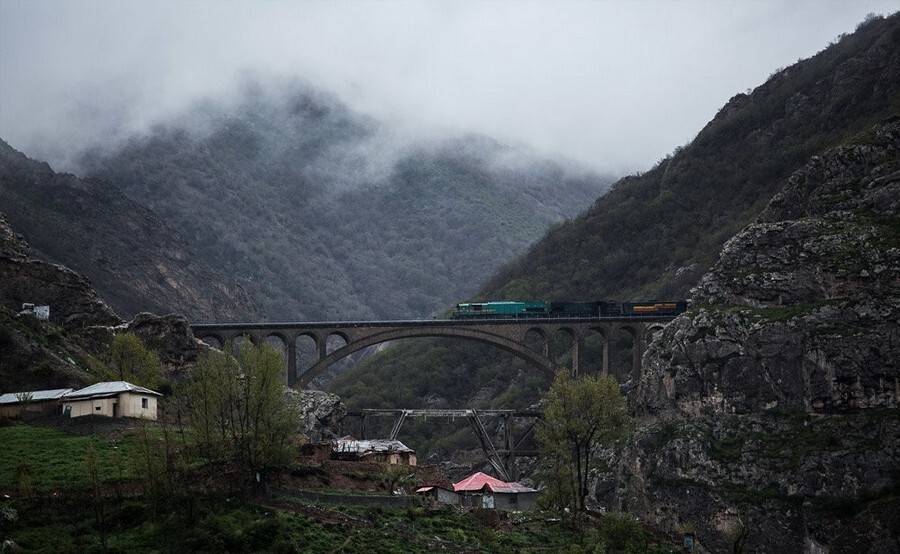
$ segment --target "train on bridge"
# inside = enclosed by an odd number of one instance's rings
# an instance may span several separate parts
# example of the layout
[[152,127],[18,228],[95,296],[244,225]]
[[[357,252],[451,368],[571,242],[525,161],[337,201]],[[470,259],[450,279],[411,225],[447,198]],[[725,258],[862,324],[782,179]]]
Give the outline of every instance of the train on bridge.
[[626,302],[598,301],[576,302],[545,302],[541,301],[525,302],[506,301],[500,302],[465,303],[457,304],[450,314],[454,319],[503,318],[578,318],[667,317],[673,317],[687,310],[687,302],[683,300],[673,301]]

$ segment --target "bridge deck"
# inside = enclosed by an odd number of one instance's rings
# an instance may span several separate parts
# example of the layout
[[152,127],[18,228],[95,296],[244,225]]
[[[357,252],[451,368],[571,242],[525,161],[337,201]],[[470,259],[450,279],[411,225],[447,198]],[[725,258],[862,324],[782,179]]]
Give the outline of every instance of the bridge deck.
[[495,325],[524,324],[579,323],[600,322],[604,323],[627,322],[656,322],[669,321],[676,316],[641,316],[591,317],[513,317],[441,319],[389,320],[368,321],[364,320],[307,322],[302,321],[290,322],[262,322],[190,323],[191,328],[202,330],[222,330],[243,329],[252,330],[303,329],[381,327],[413,327]]

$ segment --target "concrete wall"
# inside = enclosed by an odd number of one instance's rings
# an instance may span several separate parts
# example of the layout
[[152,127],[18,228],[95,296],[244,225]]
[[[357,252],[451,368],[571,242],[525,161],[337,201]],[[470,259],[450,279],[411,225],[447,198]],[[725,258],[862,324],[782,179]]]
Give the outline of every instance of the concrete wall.
[[[26,410],[28,414],[56,414],[61,413],[61,407],[57,400],[29,402]],[[0,418],[5,418],[14,419],[20,417],[22,405],[18,402],[13,404],[5,404],[0,407]]]
[[79,417],[89,415],[99,415],[109,417],[123,417],[130,417],[157,420],[157,397],[150,395],[142,395],[130,393],[121,393],[115,397],[65,401],[64,406],[71,406],[70,417]]
[[460,495],[459,502],[460,506],[490,509],[517,510],[528,510],[535,509],[537,497],[539,493],[535,492],[519,493],[465,493]]
[[494,508],[498,509],[513,510],[530,510],[536,508],[537,491],[530,493],[493,494],[494,504]]
[[361,459],[365,461],[371,462],[386,463],[392,465],[403,465],[416,466],[417,460],[414,453],[406,452],[401,453],[395,452],[369,452],[362,455]]

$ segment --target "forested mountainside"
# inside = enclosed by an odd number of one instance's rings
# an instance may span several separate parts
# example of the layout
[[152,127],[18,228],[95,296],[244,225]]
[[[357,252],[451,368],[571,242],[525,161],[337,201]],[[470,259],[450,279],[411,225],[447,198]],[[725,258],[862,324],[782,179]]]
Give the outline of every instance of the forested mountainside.
[[32,160],[0,140],[0,211],[4,212],[13,230],[22,234],[38,257],[77,269],[86,276],[105,301],[121,316],[129,317],[142,310],[163,314],[176,311],[205,315],[210,318],[228,319],[258,315],[258,310],[236,282],[198,257],[195,249],[151,211],[128,199],[112,184],[54,172],[47,164]]
[[86,174],[112,184],[132,200],[152,210],[193,245],[199,259],[235,278],[270,320],[306,320],[427,317],[474,293],[493,271],[522,252],[550,226],[587,208],[611,180],[532,156],[481,136],[465,136],[408,143],[385,125],[354,112],[334,98],[300,83],[265,85],[249,83],[232,104],[207,102],[177,121],[162,124],[144,136],[136,136],[117,151],[87,153],[81,161]]
[[[729,101],[695,139],[645,173],[622,179],[583,215],[556,226],[525,255],[496,274],[475,298],[531,300],[684,298],[715,259],[724,242],[755,218],[791,175],[815,155],[841,143],[900,110],[900,15],[870,20],[813,57],[775,72],[766,83]],[[488,347],[444,341],[421,341],[394,347],[341,376],[329,388],[343,397],[351,407],[445,405],[455,407],[524,407],[535,401],[548,381],[519,360]]]

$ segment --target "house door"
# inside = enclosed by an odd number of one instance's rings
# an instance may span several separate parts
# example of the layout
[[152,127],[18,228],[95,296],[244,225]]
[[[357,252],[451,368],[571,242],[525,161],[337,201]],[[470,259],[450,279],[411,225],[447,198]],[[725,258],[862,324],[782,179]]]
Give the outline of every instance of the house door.
[[112,407],[112,417],[118,417],[118,404],[117,402],[113,402]]

